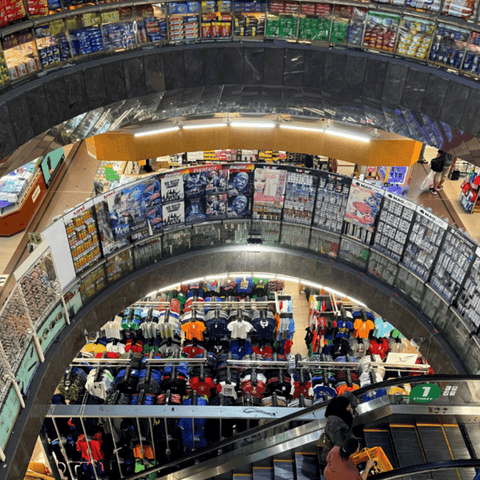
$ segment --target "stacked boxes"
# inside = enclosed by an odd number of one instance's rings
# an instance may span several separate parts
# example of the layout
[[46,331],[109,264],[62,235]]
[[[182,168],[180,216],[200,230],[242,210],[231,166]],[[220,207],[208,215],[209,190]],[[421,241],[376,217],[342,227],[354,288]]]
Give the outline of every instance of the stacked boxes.
[[126,48],[136,43],[135,33],[133,32],[132,27],[130,23],[115,23],[103,26],[104,34],[104,48],[107,49],[122,48]]
[[193,39],[199,38],[199,20],[198,15],[200,8],[199,2],[186,2],[182,3],[169,3],[168,6],[170,14],[174,15],[169,18],[170,39],[174,41]]
[[304,39],[325,41],[329,40],[331,25],[332,24],[331,17],[332,6],[327,4],[301,4],[301,14],[307,16],[301,16],[300,21],[299,38]]
[[480,32],[472,31],[469,44],[463,65],[462,64],[462,69],[466,71],[476,75],[480,75]]
[[270,2],[270,10],[271,14],[267,18],[265,35],[269,37],[288,38],[296,38],[298,23],[298,4],[294,3],[278,2]]
[[29,0],[27,1],[28,11],[31,16],[43,16],[48,14],[49,12],[48,4],[47,0]]
[[434,28],[434,23],[430,24],[417,20],[419,19],[405,17],[402,21],[402,26],[397,49],[397,54],[413,57],[419,59],[425,59],[427,55],[432,39]]
[[2,8],[0,8],[0,27],[3,27],[16,20],[22,19],[26,14],[25,8],[22,0],[2,0]]
[[363,43],[364,47],[394,52],[395,48],[396,38],[400,16],[376,13],[374,14],[368,14],[367,21]]
[[438,24],[434,41],[430,53],[430,60],[436,63],[444,65],[453,68],[460,68],[462,62],[464,50],[464,46],[468,40],[469,36],[469,32],[456,27],[452,27],[444,24]]
[[84,55],[93,53],[104,50],[102,35],[99,27],[89,27],[70,32],[71,37],[72,53],[74,56],[79,55]]

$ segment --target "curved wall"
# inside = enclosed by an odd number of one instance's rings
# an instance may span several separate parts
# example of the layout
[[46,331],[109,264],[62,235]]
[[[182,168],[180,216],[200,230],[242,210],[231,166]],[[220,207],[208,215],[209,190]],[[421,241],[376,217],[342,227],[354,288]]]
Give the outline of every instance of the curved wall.
[[[445,149],[449,150],[474,136],[480,136],[480,123],[477,115],[480,105],[480,92],[478,83],[433,68],[401,59],[344,49],[333,50],[304,44],[249,43],[203,44],[168,47],[124,53],[68,67],[16,87],[0,96],[0,158],[4,158],[33,137],[62,122],[85,112],[120,101],[159,92],[185,89],[183,101],[198,93],[194,88],[221,85],[244,85],[247,97],[255,92],[268,96],[267,90],[275,93],[272,99],[272,111],[290,112],[307,107],[326,117],[340,120],[364,122],[372,126],[396,132],[395,127],[391,125],[396,107],[414,116],[413,124],[406,131],[411,138],[425,141],[421,129],[439,128],[439,122],[444,122],[449,133],[443,136]],[[1,169],[6,172],[21,166],[7,160]],[[468,159],[471,153],[466,146],[462,157]]]
[[36,441],[36,436],[31,432],[39,432],[59,379],[85,343],[84,331],[95,332],[110,318],[126,307],[154,290],[170,285],[180,283],[188,278],[195,278],[218,274],[254,271],[282,275],[286,274],[339,289],[346,294],[350,294],[370,307],[412,338],[421,338],[425,340],[420,346],[420,350],[434,368],[436,373],[466,373],[454,352],[430,323],[403,300],[376,281],[347,266],[340,265],[312,254],[280,248],[256,246],[241,247],[223,247],[185,254],[155,264],[138,271],[118,282],[98,297],[74,318],[72,324],[61,333],[58,341],[47,351],[45,363],[41,365],[35,377],[27,399],[27,408],[23,410],[16,424],[14,433],[5,452],[8,459],[7,468],[0,471],[0,478],[11,480],[22,480]]

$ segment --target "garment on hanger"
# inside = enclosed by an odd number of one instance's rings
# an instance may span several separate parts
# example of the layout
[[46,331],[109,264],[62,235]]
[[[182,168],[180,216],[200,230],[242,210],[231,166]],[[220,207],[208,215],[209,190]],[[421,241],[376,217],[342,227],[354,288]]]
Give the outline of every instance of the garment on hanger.
[[122,337],[120,324],[114,321],[108,321],[102,328],[103,333],[104,332],[105,336],[107,339],[114,338],[120,340],[121,340]]
[[354,323],[355,337],[355,338],[359,337],[364,339],[368,338],[371,331],[375,328],[375,323],[371,320],[364,321],[361,319],[356,319]]
[[203,341],[203,333],[206,329],[205,323],[201,321],[195,321],[186,323],[181,326],[181,329],[185,332],[187,340],[193,340],[194,338],[200,341]]
[[227,329],[231,332],[231,338],[237,338],[246,339],[249,332],[255,329],[249,322],[242,320],[243,321],[236,320],[231,322],[227,325]]

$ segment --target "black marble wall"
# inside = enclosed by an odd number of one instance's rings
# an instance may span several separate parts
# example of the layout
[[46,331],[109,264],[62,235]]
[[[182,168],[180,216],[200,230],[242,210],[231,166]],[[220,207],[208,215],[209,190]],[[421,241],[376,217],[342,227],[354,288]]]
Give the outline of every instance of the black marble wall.
[[452,349],[428,321],[392,292],[374,280],[347,266],[331,262],[327,259],[310,254],[277,248],[258,247],[246,250],[235,247],[215,248],[215,256],[210,249],[190,253],[157,263],[130,275],[104,292],[85,308],[60,335],[58,341],[51,346],[46,355],[45,363],[41,364],[34,378],[26,400],[27,408],[21,411],[5,453],[9,461],[0,470],[0,480],[23,480],[26,469],[45,415],[56,387],[63,373],[85,343],[84,331],[96,331],[122,309],[153,291],[185,280],[185,271],[191,279],[200,277],[228,272],[242,272],[254,270],[299,277],[305,280],[322,284],[341,291],[366,304],[411,338],[422,337],[426,340],[420,346],[420,350],[433,367],[436,373],[451,374],[466,373]]
[[[4,158],[28,140],[53,126],[84,112],[119,101],[152,93],[186,88],[222,85],[265,86],[283,86],[284,103],[288,100],[291,107],[303,107],[303,100],[294,93],[300,90],[303,97],[311,90],[315,91],[317,110],[322,111],[324,101],[328,117],[341,119],[363,109],[363,105],[373,105],[380,113],[374,125],[387,126],[382,110],[389,109],[411,110],[421,125],[421,113],[428,115],[431,121],[447,123],[454,131],[454,137],[460,135],[460,140],[445,138],[445,148],[454,151],[462,143],[480,134],[480,122],[476,114],[480,107],[480,88],[476,82],[408,61],[348,50],[331,50],[305,45],[285,45],[274,43],[230,43],[168,47],[120,54],[63,69],[33,80],[0,95],[0,159]],[[477,161],[478,145],[475,141],[473,151],[467,146],[467,154]],[[2,174],[20,165],[11,165],[0,167]],[[290,99],[284,97],[291,87],[293,94]],[[463,137],[464,132],[472,133],[469,138]]]

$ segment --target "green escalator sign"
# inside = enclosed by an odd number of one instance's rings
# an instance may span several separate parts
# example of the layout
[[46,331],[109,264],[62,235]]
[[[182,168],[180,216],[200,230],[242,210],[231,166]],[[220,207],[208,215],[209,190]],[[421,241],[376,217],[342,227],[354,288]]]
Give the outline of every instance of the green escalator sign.
[[440,396],[442,392],[441,387],[434,384],[428,383],[415,386],[411,391],[409,396],[409,400],[419,403],[427,403],[432,401],[436,399]]

